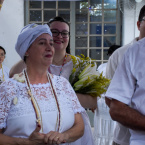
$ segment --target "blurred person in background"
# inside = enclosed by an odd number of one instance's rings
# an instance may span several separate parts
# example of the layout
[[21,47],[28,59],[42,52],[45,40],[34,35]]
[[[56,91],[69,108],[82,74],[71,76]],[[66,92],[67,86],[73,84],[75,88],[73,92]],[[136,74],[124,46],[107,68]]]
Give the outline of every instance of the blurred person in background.
[[[108,62],[104,63],[98,66],[98,71],[101,73],[103,73],[103,76],[106,76],[106,71],[107,63]],[[114,51],[120,47],[122,46],[119,45],[115,45],[115,44],[111,46],[110,46],[108,50],[107,55],[110,57],[114,52]]]
[[[94,134],[95,145],[112,145],[113,139],[113,135],[115,123],[111,118],[109,113],[109,109],[105,102],[105,94],[104,94],[100,97],[102,98],[98,98],[97,103],[97,109],[95,110],[94,119],[94,131],[93,136]],[[108,50],[107,55],[110,57],[114,52],[115,51],[122,46],[118,45],[112,45]],[[99,73],[103,73],[103,75],[104,77],[106,73],[106,69],[107,63],[102,63],[104,64],[101,64],[98,68]]]
[[9,78],[9,73],[10,69],[6,66],[3,64],[4,58],[5,60],[6,53],[5,49],[1,46],[0,47],[0,84],[8,78]]

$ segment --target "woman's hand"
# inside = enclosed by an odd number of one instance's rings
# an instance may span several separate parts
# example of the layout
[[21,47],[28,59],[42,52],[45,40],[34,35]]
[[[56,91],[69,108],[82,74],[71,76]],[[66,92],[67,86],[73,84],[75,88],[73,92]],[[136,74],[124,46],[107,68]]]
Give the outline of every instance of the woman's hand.
[[45,144],[51,145],[55,144],[59,144],[67,142],[65,141],[68,140],[68,135],[66,134],[61,133],[54,131],[50,131],[49,133],[44,136],[44,140]]
[[44,139],[45,134],[39,133],[40,129],[41,131],[41,126],[38,124],[36,128],[32,133],[29,138],[30,142],[31,142],[36,145],[44,145],[45,144]]
[[18,138],[7,136],[1,133],[3,133],[3,131],[4,130],[0,129],[0,145],[45,145],[44,138],[44,134],[39,133],[39,132],[41,128],[41,127],[39,124],[34,131],[32,133],[29,138]]
[[75,113],[75,121],[73,126],[69,129],[62,133],[57,132],[55,131],[51,131],[47,134],[45,135],[44,140],[45,144],[50,145],[59,144],[69,142],[73,142],[80,138],[84,133],[84,124],[81,114],[77,113],[76,115]]
[[91,95],[77,93],[77,96],[79,100],[81,105],[83,106],[81,107],[87,108],[93,110],[95,110],[97,107],[97,97],[95,97],[89,96]]

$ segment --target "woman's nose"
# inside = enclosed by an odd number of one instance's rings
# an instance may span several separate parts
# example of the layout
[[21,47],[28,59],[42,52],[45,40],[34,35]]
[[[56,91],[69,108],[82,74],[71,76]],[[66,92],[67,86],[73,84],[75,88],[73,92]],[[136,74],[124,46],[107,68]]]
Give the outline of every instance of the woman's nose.
[[46,51],[50,51],[54,48],[51,48],[54,46],[51,46],[48,42],[46,46]]
[[62,39],[62,33],[60,31],[57,37],[61,37]]

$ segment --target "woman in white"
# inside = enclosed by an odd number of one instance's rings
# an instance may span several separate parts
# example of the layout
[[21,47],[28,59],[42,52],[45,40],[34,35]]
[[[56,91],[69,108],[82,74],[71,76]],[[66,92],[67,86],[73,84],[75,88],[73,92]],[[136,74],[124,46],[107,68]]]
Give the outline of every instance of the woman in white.
[[80,113],[85,111],[80,104],[74,91],[66,79],[62,77],[56,76],[51,74],[47,71],[49,66],[52,62],[54,51],[52,36],[48,25],[42,25],[30,24],[23,28],[17,40],[16,46],[16,50],[20,56],[26,63],[27,69],[24,69],[22,73],[16,75],[12,78],[5,81],[1,84],[0,91],[0,145],[14,145],[18,144],[23,145],[43,145],[45,144],[50,145],[54,144],[73,145],[80,145],[82,140],[78,140],[83,134],[84,130],[84,126],[82,117]]
[[3,64],[2,64],[5,58],[6,53],[5,49],[1,46],[0,47],[0,84],[5,80],[8,78],[9,78],[9,71],[10,71],[8,67]]
[[[48,24],[49,25],[52,32],[53,39],[54,43],[55,52],[54,57],[52,63],[49,68],[49,72],[58,76],[61,76],[69,80],[69,75],[70,77],[73,67],[73,63],[70,56],[67,52],[68,52],[67,50],[69,43],[70,35],[69,33],[70,29],[69,24],[66,20],[61,17],[58,16],[51,19],[50,20]],[[94,145],[94,142],[90,124],[89,118],[85,110],[81,113],[83,118],[85,128],[84,133],[84,135],[79,139],[81,143],[77,145]],[[90,96],[91,95],[77,94],[77,98],[78,97],[81,104],[84,108],[95,108],[96,106],[96,100],[95,98]],[[11,69],[11,76],[13,76],[13,74],[18,73],[21,69],[26,67],[23,62],[22,60]]]

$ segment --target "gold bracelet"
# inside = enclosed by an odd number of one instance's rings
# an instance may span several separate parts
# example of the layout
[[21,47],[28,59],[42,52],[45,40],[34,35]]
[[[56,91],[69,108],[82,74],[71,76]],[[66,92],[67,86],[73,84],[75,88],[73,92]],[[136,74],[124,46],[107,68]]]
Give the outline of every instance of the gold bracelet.
[[2,6],[2,4],[0,4],[0,9]]

